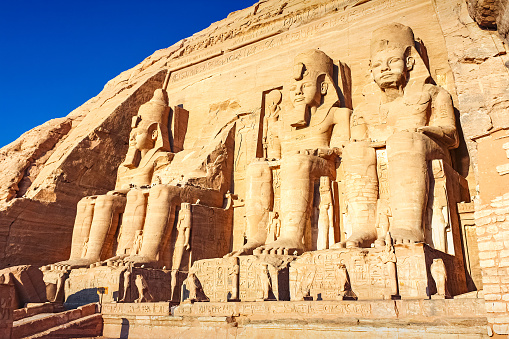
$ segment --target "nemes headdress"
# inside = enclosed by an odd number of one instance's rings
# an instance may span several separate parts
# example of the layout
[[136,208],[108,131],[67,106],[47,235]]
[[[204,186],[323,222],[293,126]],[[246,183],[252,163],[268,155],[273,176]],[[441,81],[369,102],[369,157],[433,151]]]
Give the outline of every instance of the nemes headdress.
[[382,50],[389,49],[401,49],[405,50],[409,47],[415,47],[415,43],[413,31],[410,27],[397,23],[391,23],[387,25],[377,29],[372,33],[372,37],[370,46],[371,50],[371,55]]
[[153,124],[157,122],[159,133],[155,146],[156,149],[167,151],[171,150],[169,139],[168,120],[170,108],[169,109],[166,93],[161,89],[156,89],[151,100],[140,106],[137,116],[133,117],[132,128],[148,128]]
[[314,49],[300,54],[296,56],[294,64],[294,72],[293,76],[295,80],[300,80],[305,77],[309,76],[316,77],[322,74],[326,74],[332,80],[333,70],[333,63],[332,59],[323,52],[319,50]]
[[378,52],[387,49],[398,49],[406,53],[406,56],[410,56],[413,57],[415,63],[413,67],[407,87],[411,87],[420,88],[429,80],[430,76],[429,70],[424,63],[422,57],[416,48],[416,44],[413,31],[410,27],[397,23],[390,23],[373,31],[370,46],[372,56]]

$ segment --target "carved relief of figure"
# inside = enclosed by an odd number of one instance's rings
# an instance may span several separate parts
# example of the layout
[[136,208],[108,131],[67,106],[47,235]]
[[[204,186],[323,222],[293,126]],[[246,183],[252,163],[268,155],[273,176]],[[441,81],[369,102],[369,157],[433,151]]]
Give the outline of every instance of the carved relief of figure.
[[[319,212],[318,225],[317,250],[321,250],[329,248],[329,240],[334,239],[334,231],[333,212],[332,199],[330,178],[326,176],[320,177],[320,184],[319,188],[320,196]],[[332,241],[331,245],[335,243],[335,241]]]
[[125,302],[126,300],[128,289],[130,288],[131,282],[131,269],[129,268],[123,272],[123,295],[121,299],[120,300],[121,302]]
[[390,293],[383,298],[387,299],[393,299],[394,297],[399,295],[399,290],[397,274],[397,265],[396,267],[397,259],[390,232],[387,232],[385,239],[385,247],[384,251],[382,255],[382,262],[386,265],[389,281]]
[[272,218],[269,224],[268,223],[267,238],[266,243],[272,242],[278,240],[276,239],[280,236],[280,232],[281,222],[279,218],[279,214],[278,212],[274,212],[272,216]]
[[200,291],[201,286],[194,272],[189,272],[187,277],[185,281],[184,282],[188,291],[189,291],[189,295],[187,299],[184,301],[188,302],[192,302],[199,301],[199,297],[198,294]]
[[389,206],[392,217],[392,223],[389,228],[395,243],[412,243],[424,241],[423,222],[423,214],[426,209],[428,189],[428,161],[438,158],[450,163],[449,149],[458,147],[458,136],[456,128],[454,110],[450,94],[440,87],[431,84],[429,72],[416,48],[413,33],[410,28],[400,24],[389,24],[373,32],[371,43],[371,73],[374,81],[364,90],[366,102],[356,107],[352,116],[351,131],[352,142],[343,151],[343,163],[345,175],[346,199],[351,216],[353,233],[346,242],[346,247],[368,247],[377,237],[375,222],[378,193],[377,162],[375,149],[386,149],[388,165]]
[[178,221],[176,226],[178,234],[176,239],[174,248],[172,264],[171,281],[171,293],[172,297],[177,283],[177,274],[180,268],[181,262],[183,257],[184,251],[190,251],[190,244],[189,244],[192,222],[191,203],[182,203],[179,213]]
[[132,251],[135,254],[139,254],[139,252],[140,252],[143,240],[143,231],[141,230],[137,230],[136,233]]
[[431,228],[432,242],[434,248],[443,252],[451,254],[448,247],[447,231],[450,230],[449,217],[449,210],[446,198],[446,190],[443,183],[435,183],[435,191],[439,190],[441,191],[439,195],[434,197],[433,201],[432,210]]
[[135,285],[137,288],[138,293],[139,297],[135,300],[136,303],[140,303],[144,301],[147,302],[154,300],[149,290],[149,288],[148,284],[145,279],[142,275],[138,274],[135,278]]
[[347,294],[351,289],[350,281],[346,266],[344,263],[337,264],[337,268],[335,272],[335,277],[337,281],[338,287],[338,300],[343,300],[347,295]]
[[308,269],[309,267],[305,265],[300,265],[295,267],[297,272],[296,277],[296,281],[294,291],[291,296],[291,301],[301,301],[310,296],[311,288],[313,282],[316,274],[316,271],[313,269]]
[[282,99],[282,93],[278,90],[273,90],[265,96],[266,106],[263,129],[263,139],[264,157],[267,159],[277,159],[281,158],[281,145],[277,131],[281,109],[279,105]]
[[[290,109],[281,111],[278,131],[278,135],[281,146],[281,206],[280,210],[281,224],[281,236],[274,242],[266,243],[266,228],[273,201],[272,174],[267,161],[254,161],[248,166],[246,176],[246,210],[248,242],[232,255],[249,254],[256,248],[257,253],[274,254],[290,254],[302,252],[304,248],[303,236],[306,227],[310,227],[309,221],[312,211],[313,192],[314,182],[323,176],[335,179],[335,156],[333,148],[341,146],[349,140],[349,123],[350,109],[339,108],[339,97],[333,80],[333,62],[326,54],[318,50],[311,50],[296,56],[287,95]],[[331,143],[333,133],[336,136]]]
[[87,252],[88,248],[88,237],[84,242],[82,250],[81,255],[82,258],[86,257]]
[[261,300],[268,300],[270,291],[272,291],[272,287],[271,282],[270,275],[267,264],[261,264],[259,270],[258,276],[260,283],[260,292],[259,290]]
[[438,258],[433,260],[433,262],[430,267],[430,271],[433,278],[435,282],[437,290],[437,294],[430,296],[433,298],[442,299],[450,297],[447,287],[447,273],[445,265],[442,259]]
[[237,263],[231,267],[228,267],[228,279],[231,286],[231,295],[230,300],[239,300],[239,279],[240,267]]

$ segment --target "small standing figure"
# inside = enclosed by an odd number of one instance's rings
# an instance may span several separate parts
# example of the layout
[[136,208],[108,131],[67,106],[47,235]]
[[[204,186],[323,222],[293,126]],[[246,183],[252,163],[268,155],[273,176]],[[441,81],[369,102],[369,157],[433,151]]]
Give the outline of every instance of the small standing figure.
[[341,263],[337,265],[337,269],[335,273],[336,274],[336,278],[338,282],[338,300],[344,300],[351,288],[349,277],[345,263]]
[[318,223],[318,229],[317,250],[323,250],[329,248],[329,245],[335,244],[334,234],[333,211],[332,205],[331,184],[330,178],[327,176],[322,176],[320,179],[319,193],[320,195],[319,214]]
[[135,284],[137,288],[139,297],[135,300],[136,303],[140,303],[144,301],[148,302],[153,301],[153,298],[150,292],[149,293],[149,288],[147,283],[145,279],[142,275],[138,274],[135,279]]
[[123,272],[123,280],[124,278],[123,285],[123,295],[121,300],[120,301],[122,302],[126,302],[127,292],[130,286],[131,274],[131,272],[130,267]]
[[291,296],[291,301],[302,301],[310,298],[312,283],[313,283],[316,272],[314,269],[310,269],[307,265],[300,266],[300,265],[296,267],[297,273],[295,288],[294,292]]
[[269,299],[269,294],[272,289],[269,270],[268,269],[268,265],[266,264],[261,264],[259,274],[261,293],[261,300],[264,301]]
[[82,253],[81,252],[82,257],[85,257],[87,253],[88,247],[89,238],[87,238],[84,242],[83,244]]
[[139,255],[142,246],[143,238],[143,231],[141,230],[137,230],[136,233],[134,242],[133,247],[133,254],[137,255],[138,253]]
[[269,243],[275,241],[276,241],[280,234],[281,221],[279,218],[279,213],[275,211],[270,222],[268,226],[267,238],[266,242]]
[[431,264],[430,271],[436,285],[437,293],[431,296],[432,299],[441,299],[450,298],[450,296],[447,287],[447,273],[445,265],[441,258],[436,258],[438,259],[433,259],[433,263]]
[[188,297],[185,301],[187,303],[192,303],[196,301],[199,301],[198,297],[198,293],[200,288],[200,284],[194,272],[189,272],[187,277],[184,283],[186,287],[189,292],[189,296]]
[[239,280],[240,266],[236,263],[233,267],[229,267],[228,270],[228,279],[231,285],[231,295],[230,300],[239,300],[239,290],[238,288],[239,284]]
[[179,213],[177,225],[176,227],[178,232],[175,244],[172,263],[171,280],[171,295],[173,299],[175,290],[177,283],[178,273],[182,260],[185,251],[190,251],[190,246],[189,242],[192,223],[192,211],[190,203],[182,203]]
[[396,256],[392,238],[390,232],[387,232],[385,239],[385,249],[382,255],[382,262],[386,265],[387,271],[389,278],[390,283],[389,284],[390,289],[390,293],[384,296],[384,299],[393,299],[399,295],[398,283],[396,266],[397,258]]

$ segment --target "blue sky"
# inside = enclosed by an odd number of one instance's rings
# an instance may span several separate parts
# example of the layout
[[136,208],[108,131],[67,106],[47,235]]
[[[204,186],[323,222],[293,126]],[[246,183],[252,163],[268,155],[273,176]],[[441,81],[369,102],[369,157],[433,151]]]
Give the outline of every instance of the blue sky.
[[26,131],[51,119],[64,116],[101,91],[106,82],[125,70],[133,67],[155,51],[166,47],[207,27],[213,22],[223,19],[233,11],[251,6],[256,0],[187,1],[155,0],[136,1],[102,0],[77,1],[43,0],[2,0],[0,5],[0,109],[2,120],[0,138],[0,147],[13,141]]

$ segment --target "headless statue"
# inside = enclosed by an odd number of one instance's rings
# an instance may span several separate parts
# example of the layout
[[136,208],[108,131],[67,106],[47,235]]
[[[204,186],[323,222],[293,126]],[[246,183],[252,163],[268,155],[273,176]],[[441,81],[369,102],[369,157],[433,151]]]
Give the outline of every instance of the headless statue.
[[[269,222],[269,213],[273,205],[272,175],[267,161],[255,161],[248,166],[247,173],[246,213],[248,242],[239,250],[230,255],[250,254],[256,249],[255,253],[274,254],[287,254],[302,253],[304,249],[304,233],[312,212],[312,206],[314,185],[323,175],[335,180],[335,165],[333,147],[341,147],[349,138],[349,109],[339,107],[339,99],[333,80],[333,62],[326,54],[318,50],[310,50],[297,56],[294,63],[293,72],[288,89],[289,109],[280,112],[277,129],[277,137],[271,133],[271,143],[280,142],[281,156],[281,224],[280,237],[275,241],[267,241],[267,226]],[[339,142],[332,144],[331,139],[334,130]]]
[[[351,231],[351,235],[346,242],[346,247],[369,247],[377,238],[383,245],[385,234],[377,234],[376,220],[388,222],[388,216],[377,215],[377,206],[390,206],[378,211],[378,214],[392,214],[391,225],[380,225],[379,229],[389,229],[395,244],[420,242],[424,241],[423,217],[428,199],[428,162],[434,159],[441,159],[450,163],[449,150],[458,146],[458,136],[456,131],[454,110],[450,94],[445,90],[429,83],[430,75],[420,55],[416,50],[413,32],[409,27],[396,23],[388,25],[374,31],[371,42],[371,72],[374,82],[366,87],[364,93],[366,101],[354,110],[351,121],[351,143],[343,150],[343,163],[345,175],[346,199]],[[387,156],[389,198],[388,202],[378,203],[379,191],[376,150],[385,148]]]

